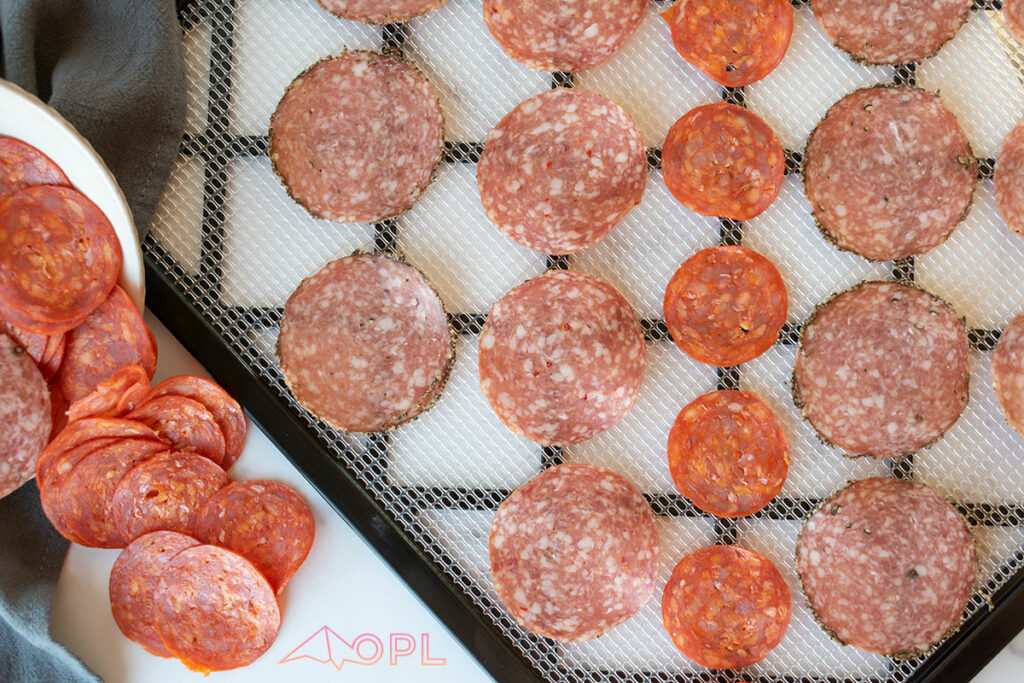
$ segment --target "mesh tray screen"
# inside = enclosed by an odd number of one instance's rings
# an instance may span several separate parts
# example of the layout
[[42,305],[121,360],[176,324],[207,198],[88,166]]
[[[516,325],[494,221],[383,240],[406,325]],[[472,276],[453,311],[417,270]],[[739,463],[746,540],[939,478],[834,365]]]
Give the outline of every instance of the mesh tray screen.
[[[331,17],[310,0],[229,0],[194,3],[186,13],[184,38],[189,70],[190,113],[181,152],[145,248],[258,375],[301,413],[284,387],[274,352],[281,307],[298,282],[331,260],[359,249],[398,252],[429,276],[453,313],[459,337],[455,369],[440,404],[417,421],[388,435],[356,437],[335,432],[304,412],[307,425],[507,637],[549,680],[734,680],[696,667],[675,649],[661,627],[658,598],[628,623],[592,643],[561,646],[533,636],[515,625],[498,603],[487,574],[487,532],[494,508],[510,491],[553,462],[580,461],[604,464],[626,475],[644,491],[657,513],[665,551],[658,592],[679,557],[713,542],[737,542],[767,555],[784,572],[795,598],[792,624],[780,646],[742,676],[762,680],[906,681],[924,660],[896,661],[835,644],[815,625],[800,596],[793,559],[798,524],[819,500],[849,479],[889,473],[926,482],[957,502],[973,525],[980,548],[981,576],[969,613],[987,609],[986,596],[1008,580],[1024,561],[1024,478],[1019,475],[1024,445],[1001,418],[992,393],[987,360],[1001,328],[1024,306],[1024,241],[1007,232],[994,207],[991,173],[998,146],[1024,109],[1020,66],[1004,49],[1008,39],[995,4],[975,7],[960,34],[928,62],[891,67],[858,67],[828,43],[804,2],[795,1],[796,26],[789,54],[775,73],[747,89],[721,89],[676,56],[658,14],[670,3],[656,0],[633,41],[607,64],[579,75],[535,73],[504,56],[485,28],[478,1],[460,0],[403,26],[369,27]],[[914,280],[955,305],[971,326],[971,400],[961,419],[934,448],[898,463],[852,460],[816,440],[789,400],[788,384],[800,322],[828,295],[867,277]],[[982,178],[970,216],[947,243],[921,258],[874,265],[828,246],[814,227],[796,170],[806,136],[831,103],[858,86],[901,81],[939,91],[960,119],[982,163]],[[446,115],[446,156],[437,180],[406,215],[380,224],[340,224],[311,218],[289,199],[272,172],[265,150],[269,117],[288,82],[306,66],[346,48],[393,49],[420,65],[435,83]],[[618,287],[643,317],[649,344],[649,368],[638,404],[621,424],[579,447],[543,449],[511,433],[498,422],[477,387],[476,342],[485,312],[504,291],[547,268],[568,266],[595,274]],[[487,130],[521,100],[556,84],[575,85],[616,99],[636,118],[651,149],[650,179],[643,202],[599,245],[571,258],[546,258],[504,239],[486,220],[476,194],[474,165]],[[683,404],[716,387],[756,390],[779,412],[791,440],[792,466],[781,496],[761,513],[740,521],[716,520],[697,511],[674,491],[663,450],[672,421]],[[743,242],[777,262],[791,291],[790,320],[777,346],[742,367],[718,371],[692,361],[675,348],[659,318],[662,289],[679,262],[701,247]],[[747,106],[772,124],[787,150],[788,171],[780,197],[764,214],[743,224],[697,216],[674,201],[661,181],[657,148],[672,122],[692,107],[724,98]]]

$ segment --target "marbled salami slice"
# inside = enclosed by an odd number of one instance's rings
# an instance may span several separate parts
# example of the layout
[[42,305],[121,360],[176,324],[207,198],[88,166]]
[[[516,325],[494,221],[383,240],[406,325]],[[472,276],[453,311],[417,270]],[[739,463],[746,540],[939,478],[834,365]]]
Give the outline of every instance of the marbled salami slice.
[[108,586],[112,614],[115,621],[123,634],[155,656],[166,657],[173,656],[163,644],[155,625],[154,598],[162,573],[167,563],[181,551],[200,544],[194,538],[180,533],[168,531],[158,531],[141,536],[130,543],[119,555],[112,567]]
[[932,55],[954,36],[967,19],[972,4],[971,0],[939,0],[894,4],[888,0],[811,0],[811,8],[816,20],[826,34],[840,50],[847,52],[855,61],[871,64],[896,64],[920,61]]
[[495,413],[513,431],[543,445],[577,444],[617,424],[629,411],[637,399],[646,364],[646,346],[639,321],[630,305],[614,287],[588,274],[570,271],[549,271],[513,289],[492,306],[479,340],[480,387]]
[[23,189],[38,185],[52,185],[71,186],[70,182],[59,166],[47,156],[31,144],[12,137],[0,136],[0,200]]
[[192,453],[170,451],[158,454],[135,465],[118,483],[113,494],[111,508],[113,524],[124,539],[129,542],[149,532],[165,530],[193,535],[200,509],[218,491],[230,483],[230,479],[223,469],[206,457]]
[[294,489],[278,482],[263,480],[230,483],[209,498],[200,511],[195,524],[195,536],[204,542],[227,548],[242,555],[261,571],[278,595],[304,561],[312,546],[315,534],[315,524],[311,508]]
[[153,428],[174,450],[195,453],[209,459],[218,466],[223,464],[226,446],[224,436],[213,414],[197,401],[179,396],[168,395],[147,399],[127,416]]
[[428,80],[417,70],[396,58],[358,50],[319,62],[297,77],[290,85],[270,121],[269,157],[292,197],[314,215],[337,221],[377,221],[403,213],[416,201],[430,181],[441,158],[443,141],[443,120],[437,98]]
[[244,447],[247,430],[246,418],[239,404],[217,384],[205,378],[191,375],[180,375],[165,380],[153,387],[146,400],[167,396],[179,396],[191,399],[200,403],[213,415],[222,432],[225,442],[225,452],[221,465],[226,471],[237,461]]
[[376,25],[390,23],[403,22],[415,17],[421,16],[441,7],[449,1],[447,0],[317,0],[322,7],[331,13],[341,18]]
[[81,324],[68,334],[64,361],[57,376],[65,397],[72,402],[87,396],[119,369],[131,365],[139,365],[151,379],[156,368],[157,348],[153,336],[129,297],[120,287],[115,286],[105,301]]
[[129,365],[115,371],[108,379],[99,383],[93,392],[71,403],[67,411],[68,420],[73,421],[89,417],[124,417],[143,401],[149,391],[150,375],[139,365]]
[[885,458],[913,453],[938,439],[955,422],[968,402],[969,346],[965,322],[946,303],[921,289],[893,282],[867,282],[834,297],[820,307],[805,324],[795,362],[793,381],[793,400],[809,422],[825,440],[850,453]]
[[165,564],[153,600],[156,628],[164,646],[190,669],[201,672],[233,669],[250,664],[261,656],[276,639],[280,625],[280,612],[273,590],[257,569],[243,557],[225,549],[209,545],[199,545],[182,550]]
[[791,597],[787,584],[770,560],[743,547],[725,545],[707,547],[685,556],[676,566],[665,587],[662,602],[663,624],[677,648],[700,665],[714,669],[738,669],[760,661],[780,642],[787,629],[791,614]]
[[762,354],[775,343],[787,318],[788,300],[786,287],[777,269],[768,259],[748,248],[736,246],[724,246],[705,249],[686,260],[669,281],[663,300],[663,309],[666,325],[673,339],[682,350],[698,361],[721,367],[738,365]]
[[887,478],[872,478],[852,482],[828,500],[808,519],[797,541],[797,567],[805,594],[821,626],[836,640],[868,651],[891,656],[912,656],[925,652],[957,627],[969,600],[978,569],[975,543],[963,518],[951,504],[923,483]]
[[606,235],[627,213],[640,203],[647,179],[647,155],[642,135],[631,117],[615,102],[576,88],[554,88],[521,103],[489,132],[477,169],[477,184],[486,214],[502,233],[524,246],[549,254],[570,254],[592,245]]
[[56,374],[62,361],[65,348],[65,334],[61,333],[49,335],[38,334],[21,329],[0,319],[0,333],[5,333],[24,349],[35,362],[45,380],[49,382]]
[[490,566],[496,592],[517,622],[534,633],[565,642],[585,641],[598,637],[636,614],[648,601],[654,590],[660,559],[660,547],[656,524],[647,502],[630,482],[610,470],[587,464],[565,464],[548,469],[517,490],[498,507],[489,536]]
[[661,14],[671,29],[673,43],[679,55],[722,85],[733,87],[745,86],[763,78],[778,66],[787,51],[794,26],[793,8],[788,0],[682,0]]
[[410,266],[382,255],[360,254],[333,261],[301,283],[284,307],[278,346],[283,374],[296,400],[314,414],[336,428],[359,432],[385,431],[412,419],[436,402],[454,359],[454,342],[442,302],[421,273]]
[[77,325],[104,301],[117,279],[122,261],[121,247],[113,228],[102,211],[83,195],[72,188],[43,185],[30,187],[10,195],[0,203],[0,262],[0,317],[22,329],[41,334],[59,334]]
[[[1024,236],[1024,118],[1015,125],[1003,141],[996,163],[994,178],[995,196],[997,207],[1007,227],[1017,235]],[[1024,0],[1019,3],[1024,15]]]
[[51,430],[51,408],[49,390],[45,381],[33,360],[22,346],[0,331],[0,498],[8,495],[34,476],[36,466],[49,438]]
[[958,121],[937,95],[912,87],[877,86],[856,91],[835,103],[810,136],[804,154],[804,184],[814,217],[826,237],[841,249],[851,251],[871,260],[886,261],[924,253],[943,242],[968,213],[977,181],[978,165],[967,138]]
[[1018,314],[1004,329],[991,356],[991,375],[994,392],[1001,410],[1008,423],[1024,437],[1024,314]]
[[720,517],[741,517],[761,510],[779,493],[787,475],[789,463],[789,449],[785,433],[777,416],[755,393],[740,391],[717,391],[700,396],[680,411],[669,434],[668,445],[668,462],[671,475],[678,489],[701,510]]

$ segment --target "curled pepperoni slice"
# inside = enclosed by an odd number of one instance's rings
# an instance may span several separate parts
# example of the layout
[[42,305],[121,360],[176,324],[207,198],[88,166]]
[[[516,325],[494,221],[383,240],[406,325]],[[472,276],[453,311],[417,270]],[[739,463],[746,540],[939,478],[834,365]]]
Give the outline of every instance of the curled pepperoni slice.
[[73,402],[67,410],[68,421],[73,421],[89,417],[121,417],[132,411],[146,396],[149,390],[149,376],[142,367],[135,365],[128,365],[114,372],[109,379],[99,383],[93,392]]

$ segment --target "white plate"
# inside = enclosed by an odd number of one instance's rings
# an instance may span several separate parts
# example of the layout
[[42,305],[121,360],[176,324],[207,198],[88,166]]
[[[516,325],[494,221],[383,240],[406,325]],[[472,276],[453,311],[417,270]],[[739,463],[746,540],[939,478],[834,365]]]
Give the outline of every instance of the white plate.
[[18,138],[35,146],[59,165],[72,184],[103,211],[112,225],[120,242],[123,254],[123,264],[118,283],[129,295],[139,310],[143,310],[145,294],[144,271],[140,246],[132,216],[124,196],[111,172],[87,140],[78,133],[75,128],[53,109],[34,96],[8,81],[0,79],[0,134]]

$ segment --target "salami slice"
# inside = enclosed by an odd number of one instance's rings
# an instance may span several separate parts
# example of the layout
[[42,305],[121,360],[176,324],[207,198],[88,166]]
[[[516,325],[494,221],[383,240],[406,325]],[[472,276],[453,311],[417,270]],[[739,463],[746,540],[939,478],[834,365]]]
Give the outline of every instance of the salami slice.
[[870,64],[896,64],[920,61],[932,55],[954,36],[966,21],[972,4],[971,0],[939,0],[901,4],[897,8],[886,0],[811,0],[811,8],[815,18],[822,29],[838,48],[849,54],[855,61]]
[[123,548],[128,542],[115,526],[112,511],[113,494],[122,478],[137,464],[167,449],[167,445],[162,442],[142,439],[121,439],[109,445],[91,452],[75,465],[63,482],[59,512],[63,525],[70,529],[81,545],[105,548]]
[[70,182],[59,166],[37,148],[26,142],[12,137],[0,136],[0,200],[23,189],[38,185],[52,185],[71,186]]
[[[1015,125],[1003,142],[996,163],[994,178],[995,196],[997,207],[1007,227],[1017,235],[1024,236],[1024,118]],[[1024,9],[1024,0],[1020,4]]]
[[678,489],[701,510],[720,517],[741,517],[761,510],[779,493],[787,475],[789,463],[789,447],[781,423],[773,411],[753,393],[740,391],[716,391],[699,397],[680,411],[669,434],[668,445],[668,460],[670,472]]
[[173,657],[164,645],[156,628],[154,605],[154,599],[164,567],[181,551],[200,544],[194,538],[180,533],[168,531],[158,531],[141,536],[130,543],[119,555],[113,565],[109,580],[109,594],[113,618],[124,635],[155,656]]
[[410,266],[381,255],[359,254],[334,261],[303,282],[285,304],[278,345],[285,380],[298,402],[333,427],[358,432],[385,431],[413,419],[436,402],[454,360],[454,341],[442,302],[421,273]]
[[112,418],[91,417],[72,422],[64,429],[47,445],[39,459],[36,470],[36,476],[41,487],[56,472],[65,476],[72,468],[61,464],[62,453],[89,441],[107,438],[112,438],[118,440],[126,438],[139,438],[159,441],[159,435],[147,426],[132,420]]
[[818,308],[804,326],[793,373],[793,399],[811,424],[826,441],[856,455],[870,455],[880,458],[911,454],[938,439],[957,419],[968,402],[968,340],[965,322],[943,301],[923,290],[893,282],[869,282],[837,295]]
[[195,536],[204,542],[227,548],[245,557],[265,576],[276,593],[280,594],[290,579],[303,563],[313,544],[315,533],[315,521],[310,507],[294,489],[278,482],[263,480],[230,483],[211,496],[203,506],[196,521]]
[[532,632],[564,642],[576,642],[594,639],[632,617],[649,601],[654,589],[660,561],[659,539],[653,515],[645,499],[630,482],[610,470],[586,464],[567,464],[548,469],[516,491],[498,507],[489,536],[490,566],[496,592],[517,622]]
[[912,87],[879,86],[858,90],[833,105],[810,136],[804,154],[804,184],[813,215],[824,235],[841,249],[851,251],[871,260],[886,261],[924,253],[943,242],[968,213],[977,179],[978,165],[961,125],[937,95]]
[[620,50],[636,31],[643,19],[648,3],[644,0],[581,0],[571,3],[558,0],[535,0],[529,3],[518,0],[483,0],[483,17],[490,31],[507,55],[536,70],[569,72],[589,69],[607,60]]
[[45,381],[49,382],[55,375],[62,361],[65,347],[65,334],[45,335],[33,333],[19,328],[0,319],[0,333],[4,333],[16,342],[35,362]]
[[994,392],[1001,410],[1007,422],[1024,437],[1024,314],[1019,314],[1005,327],[991,356],[991,375]]
[[68,420],[73,421],[89,417],[123,417],[132,411],[146,396],[149,391],[150,377],[144,369],[137,365],[129,365],[115,371],[108,379],[99,383],[94,391],[72,403],[68,409]]
[[51,430],[51,407],[48,387],[39,370],[25,349],[5,334],[0,333],[0,498],[9,494],[33,477],[39,459],[47,443]]
[[1003,16],[1007,26],[1018,42],[1024,43],[1024,0],[1003,0],[1002,4],[1003,10]]
[[477,184],[486,214],[504,235],[529,248],[552,254],[571,254],[596,243],[641,201],[647,179],[647,156],[643,138],[633,119],[613,101],[575,88],[554,88],[521,103],[489,132],[477,169]]
[[225,439],[214,416],[199,402],[179,396],[164,396],[155,398],[148,398],[127,416],[151,427],[176,450],[196,453],[207,458],[217,465],[223,465],[225,450]]
[[164,530],[193,535],[199,511],[208,499],[231,481],[223,469],[205,457],[192,453],[170,451],[155,455],[137,464],[121,479],[113,493],[111,511],[113,524],[124,539],[129,542],[149,532]]
[[115,286],[101,306],[80,325],[68,334],[64,362],[57,376],[66,398],[72,402],[87,396],[119,369],[131,365],[139,365],[151,379],[156,368],[157,350],[154,338],[129,297],[121,288]]
[[662,615],[665,628],[678,649],[700,665],[714,669],[738,669],[762,660],[781,640],[787,629],[791,614],[791,599],[788,586],[771,561],[752,551],[738,546],[723,545],[707,547],[685,556],[676,566],[665,587],[662,602]]
[[0,243],[5,245],[0,251],[0,317],[25,330],[41,334],[57,334],[74,327],[102,303],[119,275],[122,257],[120,243],[105,215],[86,197],[72,188],[53,186],[33,186],[15,193],[0,202]]
[[785,152],[771,128],[756,115],[741,107],[723,102],[693,108],[669,129],[662,151],[662,172],[667,187],[683,205],[701,214],[743,220],[759,215],[775,200],[780,190],[785,170]]
[[280,626],[280,611],[272,589],[266,580],[252,564],[234,552],[210,545],[199,545],[181,550],[164,565],[153,602],[157,631],[165,647],[191,670],[204,672],[233,669],[250,664],[261,656],[275,641]]
[[178,396],[189,398],[202,404],[214,417],[223,435],[225,442],[225,453],[221,465],[226,471],[237,461],[244,447],[247,428],[246,419],[239,404],[218,385],[207,379],[198,376],[182,375],[167,379],[155,386],[147,396],[147,400],[165,396]]
[[646,347],[641,326],[631,306],[614,287],[592,276],[572,271],[549,271],[513,289],[492,306],[479,340],[480,387],[495,413],[513,431],[543,445],[561,445],[578,443],[612,427],[628,413],[637,399],[646,364]]
[[797,541],[797,567],[807,600],[821,626],[836,640],[868,651],[891,656],[911,656],[924,653],[958,626],[971,595],[978,568],[975,543],[963,518],[955,508],[928,486],[917,482],[887,478],[871,478],[853,482],[825,502],[807,521]]
[[396,58],[358,50],[319,62],[297,77],[289,86],[271,119],[269,145],[270,160],[292,197],[315,216],[343,222],[376,221],[402,214],[416,201],[430,181],[441,158],[443,142],[442,112],[432,86],[420,72]]
[[779,65],[788,49],[794,25],[793,8],[788,0],[682,0],[661,14],[671,30],[673,44],[680,55],[720,84],[730,87],[741,87],[762,79]]
[[663,308],[666,325],[677,345],[685,352],[698,361],[721,367],[734,366],[760,356],[775,343],[788,315],[788,299],[786,287],[777,269],[768,259],[748,248],[736,246],[724,246],[705,249],[686,260],[669,281],[663,300]]
[[322,7],[331,13],[341,18],[376,25],[406,21],[412,18],[424,15],[445,5],[448,0],[361,0],[317,0]]

